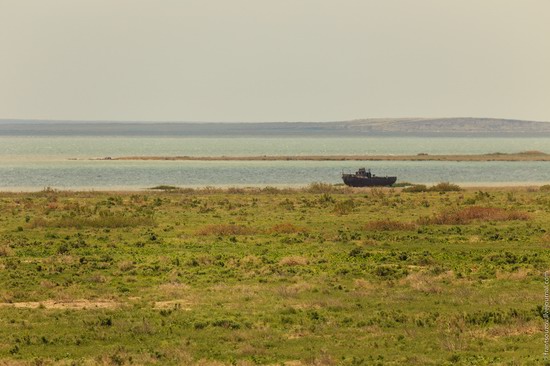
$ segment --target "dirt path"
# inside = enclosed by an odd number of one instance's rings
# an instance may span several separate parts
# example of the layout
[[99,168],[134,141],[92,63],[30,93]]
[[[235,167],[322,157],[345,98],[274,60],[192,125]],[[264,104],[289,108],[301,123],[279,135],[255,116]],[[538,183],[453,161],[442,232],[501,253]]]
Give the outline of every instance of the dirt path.
[[44,300],[46,301],[34,302],[24,302],[4,303],[0,303],[0,307],[30,308],[59,309],[71,309],[75,310],[88,309],[112,309],[120,306],[122,304],[109,300],[84,300],[64,301]]
[[[0,307],[26,308],[31,309],[63,309],[76,310],[99,309],[112,309],[122,307],[125,303],[108,300],[80,300],[66,301],[44,300],[45,301],[29,302],[0,303]],[[153,302],[153,308],[158,309],[179,309],[187,311],[191,310],[189,301],[181,299],[176,299],[174,300]],[[139,300],[139,298],[135,298],[133,299],[128,299],[134,301]]]

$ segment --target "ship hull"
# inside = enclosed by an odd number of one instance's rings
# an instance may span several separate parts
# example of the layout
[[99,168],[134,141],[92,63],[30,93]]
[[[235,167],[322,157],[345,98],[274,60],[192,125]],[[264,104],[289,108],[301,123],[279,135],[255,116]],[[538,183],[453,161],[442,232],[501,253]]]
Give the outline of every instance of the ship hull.
[[367,187],[386,186],[390,186],[396,182],[397,177],[358,177],[352,174],[346,175],[346,174],[342,177],[345,184],[352,187]]

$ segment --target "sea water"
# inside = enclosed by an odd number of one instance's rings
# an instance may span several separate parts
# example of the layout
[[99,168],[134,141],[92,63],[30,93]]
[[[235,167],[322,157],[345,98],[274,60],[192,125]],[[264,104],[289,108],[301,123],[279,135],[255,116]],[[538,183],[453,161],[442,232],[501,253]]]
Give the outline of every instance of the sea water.
[[341,137],[216,137],[130,137],[108,136],[103,137],[69,136],[0,136],[0,190],[39,190],[47,187],[65,189],[139,189],[162,185],[191,186],[301,186],[314,182],[341,183],[341,171],[351,172],[362,166],[370,168],[377,175],[396,175],[401,182],[432,183],[446,181],[468,185],[545,184],[550,182],[550,162],[453,162],[431,161],[191,161],[140,161],[92,160],[98,158],[128,156],[247,156],[270,155],[347,155],[458,154],[510,153],[533,150],[550,153],[550,138],[477,138],[363,137],[359,138]]

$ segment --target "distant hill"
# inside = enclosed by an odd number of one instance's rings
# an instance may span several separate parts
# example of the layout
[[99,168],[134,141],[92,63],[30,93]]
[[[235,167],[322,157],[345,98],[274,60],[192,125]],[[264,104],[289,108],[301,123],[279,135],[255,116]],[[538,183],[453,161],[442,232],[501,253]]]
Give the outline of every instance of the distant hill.
[[459,134],[474,135],[478,134],[483,135],[501,135],[505,134],[516,135],[529,135],[550,134],[550,122],[541,122],[505,119],[477,118],[440,118],[436,119],[371,119],[357,120],[343,123],[351,130],[368,133],[409,134],[426,134],[430,135],[439,134],[452,135]]
[[502,119],[478,118],[388,118],[384,119],[363,119],[350,121],[328,122],[280,122],[258,123],[229,123],[211,122],[207,123],[189,122],[144,122],[68,121],[12,120],[0,120],[0,136],[143,136],[326,136],[455,136],[482,136],[486,137],[497,136],[550,136],[550,122],[542,122]]

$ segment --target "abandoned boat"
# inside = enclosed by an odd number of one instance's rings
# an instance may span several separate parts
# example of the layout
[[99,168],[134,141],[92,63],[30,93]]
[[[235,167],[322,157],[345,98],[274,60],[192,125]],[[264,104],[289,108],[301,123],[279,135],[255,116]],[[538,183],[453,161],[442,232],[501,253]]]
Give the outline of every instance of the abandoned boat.
[[355,174],[343,173],[342,178],[345,184],[352,187],[361,187],[384,186],[390,186],[396,182],[397,177],[387,177],[389,176],[381,177],[377,176],[371,173],[370,169],[360,168]]

